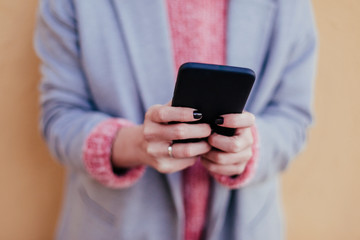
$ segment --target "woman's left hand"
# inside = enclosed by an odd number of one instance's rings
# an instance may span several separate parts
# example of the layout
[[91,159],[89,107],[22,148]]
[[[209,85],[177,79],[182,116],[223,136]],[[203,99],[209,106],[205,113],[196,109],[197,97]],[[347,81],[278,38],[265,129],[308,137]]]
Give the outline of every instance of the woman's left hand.
[[202,156],[201,160],[203,164],[210,172],[228,176],[239,175],[244,171],[248,161],[253,157],[252,146],[254,141],[251,129],[255,122],[255,118],[253,114],[246,112],[240,114],[227,114],[222,116],[217,121],[219,126],[231,128],[235,128],[236,130],[235,135],[230,137],[221,135],[214,133],[208,137],[208,142],[213,148],[212,150]]

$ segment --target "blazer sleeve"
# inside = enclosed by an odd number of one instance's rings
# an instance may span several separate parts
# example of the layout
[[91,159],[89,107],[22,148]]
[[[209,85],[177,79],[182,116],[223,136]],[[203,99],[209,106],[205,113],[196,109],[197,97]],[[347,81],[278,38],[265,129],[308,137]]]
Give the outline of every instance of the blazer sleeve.
[[[40,87],[41,120],[40,127],[51,152],[60,162],[73,170],[84,172],[109,187],[127,187],[143,174],[144,169],[141,167],[128,171],[121,175],[110,172],[111,164],[109,155],[113,139],[109,136],[109,128],[102,127],[111,123],[115,123],[114,132],[123,125],[131,125],[124,119],[116,119],[98,110],[93,102],[85,74],[82,69],[81,56],[81,51],[74,7],[71,0],[58,1],[54,0],[40,0],[37,23],[35,34],[35,49],[42,62],[41,70],[42,76]],[[105,149],[100,159],[97,149]],[[103,132],[99,133],[98,129],[103,129]],[[99,141],[107,138],[108,141]]]
[[312,122],[312,110],[315,70],[317,54],[317,35],[310,1],[295,1],[299,4],[288,8],[295,10],[292,12],[288,12],[289,21],[286,23],[290,33],[285,41],[291,41],[287,56],[284,60],[284,66],[281,74],[279,83],[276,87],[271,99],[263,110],[256,117],[256,122],[259,138],[259,155],[256,173],[250,184],[265,180],[276,175],[280,172],[287,168],[292,159],[299,153],[303,147],[306,140],[308,128]]

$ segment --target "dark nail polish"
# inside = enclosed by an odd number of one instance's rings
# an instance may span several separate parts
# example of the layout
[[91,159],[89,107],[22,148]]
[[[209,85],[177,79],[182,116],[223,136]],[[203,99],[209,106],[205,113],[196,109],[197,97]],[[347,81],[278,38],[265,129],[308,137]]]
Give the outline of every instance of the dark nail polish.
[[201,113],[197,110],[196,109],[193,113],[194,120],[195,119],[201,119],[202,117],[202,113]]
[[224,118],[222,117],[220,117],[215,120],[215,124],[220,125],[224,123]]

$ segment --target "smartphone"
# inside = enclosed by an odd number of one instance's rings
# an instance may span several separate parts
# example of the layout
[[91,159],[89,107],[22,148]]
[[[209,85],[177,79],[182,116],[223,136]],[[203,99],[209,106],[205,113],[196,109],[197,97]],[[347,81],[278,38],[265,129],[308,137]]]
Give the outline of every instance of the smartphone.
[[[235,129],[221,127],[215,124],[215,121],[220,115],[232,113],[242,113],[256,78],[255,73],[251,69],[231,66],[209,64],[189,62],[182,65],[179,69],[173,96],[172,101],[172,106],[179,107],[188,107],[196,109],[202,113],[203,117],[199,120],[191,123],[208,123],[214,131],[222,135],[231,136],[235,133]],[[184,141],[182,140],[179,142],[189,142],[200,141],[197,139],[188,139]]]

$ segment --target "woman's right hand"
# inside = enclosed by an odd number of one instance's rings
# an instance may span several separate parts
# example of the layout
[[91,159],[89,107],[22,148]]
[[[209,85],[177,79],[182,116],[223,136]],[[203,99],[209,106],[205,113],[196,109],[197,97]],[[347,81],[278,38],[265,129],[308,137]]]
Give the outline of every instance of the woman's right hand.
[[[117,167],[123,168],[141,165],[147,165],[152,167],[162,173],[172,173],[187,168],[195,163],[199,155],[203,155],[211,150],[211,146],[205,141],[193,143],[178,143],[172,144],[173,140],[197,138],[205,138],[211,135],[211,127],[207,124],[187,124],[183,122],[198,121],[202,115],[195,110],[190,108],[172,107],[168,104],[166,105],[154,105],[146,112],[144,123],[138,126],[120,129],[117,135],[113,146],[112,157],[113,164]],[[172,145],[172,157],[169,155],[168,146]],[[170,124],[168,122],[179,122],[181,123]]]

